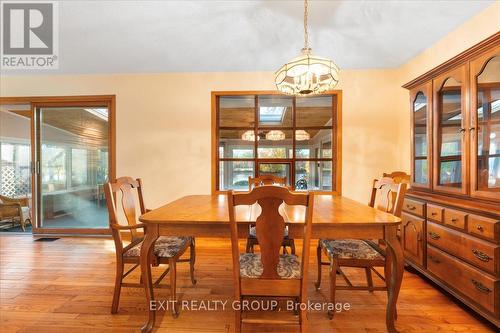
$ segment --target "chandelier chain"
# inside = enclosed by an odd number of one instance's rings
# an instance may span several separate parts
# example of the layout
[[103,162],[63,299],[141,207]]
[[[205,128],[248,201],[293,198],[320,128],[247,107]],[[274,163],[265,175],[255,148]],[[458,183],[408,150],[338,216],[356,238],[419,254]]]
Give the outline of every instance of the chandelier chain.
[[307,50],[309,49],[309,45],[308,26],[308,0],[304,0],[304,49]]

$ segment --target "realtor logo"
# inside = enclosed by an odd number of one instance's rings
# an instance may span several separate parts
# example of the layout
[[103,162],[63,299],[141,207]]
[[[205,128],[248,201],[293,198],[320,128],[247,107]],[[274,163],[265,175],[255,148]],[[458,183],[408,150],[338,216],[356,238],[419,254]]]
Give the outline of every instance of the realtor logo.
[[1,10],[1,16],[2,20],[1,29],[1,65],[2,69],[58,69],[58,31],[57,2],[42,2],[2,1]]

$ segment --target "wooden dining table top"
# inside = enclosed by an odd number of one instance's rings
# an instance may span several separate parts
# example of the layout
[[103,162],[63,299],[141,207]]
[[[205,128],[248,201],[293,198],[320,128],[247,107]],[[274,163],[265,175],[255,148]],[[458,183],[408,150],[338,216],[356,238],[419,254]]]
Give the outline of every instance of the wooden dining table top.
[[[189,195],[176,200],[142,215],[139,220],[144,223],[165,224],[173,223],[177,224],[210,223],[216,224],[229,223],[227,195],[223,194],[214,194],[210,195]],[[392,225],[401,223],[401,219],[395,216],[342,196],[325,194],[317,194],[314,198],[313,224],[372,225]],[[287,223],[304,223],[305,208],[300,206],[291,206],[283,204],[280,209]],[[241,222],[254,222],[259,215],[260,206],[236,206],[236,221]]]

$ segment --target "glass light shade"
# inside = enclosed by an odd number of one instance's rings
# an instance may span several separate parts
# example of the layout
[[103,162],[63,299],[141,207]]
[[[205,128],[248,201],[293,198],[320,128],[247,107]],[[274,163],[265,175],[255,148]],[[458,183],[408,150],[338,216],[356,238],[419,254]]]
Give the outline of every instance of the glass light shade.
[[285,134],[283,131],[279,130],[270,130],[266,135],[266,139],[268,140],[277,141],[284,140],[285,138]]
[[310,49],[304,49],[302,55],[292,60],[281,67],[275,74],[275,82],[277,89],[283,93],[293,95],[305,95],[322,93],[332,89],[336,86],[339,80],[339,68],[333,61],[325,58],[315,56],[311,54]]
[[255,141],[255,134],[253,130],[248,130],[242,134],[242,140],[249,141]]
[[302,141],[309,140],[310,138],[310,134],[304,130],[296,130],[295,135],[296,142],[297,141]]

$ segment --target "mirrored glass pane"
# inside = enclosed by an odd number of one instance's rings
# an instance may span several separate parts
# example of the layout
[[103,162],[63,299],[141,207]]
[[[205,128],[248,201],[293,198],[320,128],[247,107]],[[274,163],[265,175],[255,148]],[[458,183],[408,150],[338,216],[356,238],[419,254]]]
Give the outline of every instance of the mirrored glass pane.
[[314,130],[308,129],[306,130],[299,130],[295,131],[296,147],[296,158],[332,158],[332,133],[331,129]]
[[439,184],[444,186],[461,187],[461,161],[462,147],[461,143],[462,133],[462,116],[461,93],[461,84],[453,78],[448,78],[440,91],[438,97],[440,99],[438,103],[439,107],[439,132],[441,144],[439,154],[440,159]]
[[477,90],[478,94],[477,99],[478,138],[477,145],[478,150],[477,165],[478,190],[486,190],[494,188],[500,188],[500,57],[496,56],[489,61],[477,79]]
[[248,180],[249,177],[254,177],[254,161],[220,161],[219,164],[219,189],[224,190],[229,190],[229,189],[246,191],[249,189]]
[[291,180],[290,173],[290,164],[288,163],[259,163],[259,175],[266,175],[270,174],[279,177],[286,177],[287,183],[287,185],[290,185],[290,178]]
[[296,126],[299,127],[328,126],[332,126],[332,96],[316,96],[312,97],[297,97],[296,102]]
[[416,159],[414,162],[414,182],[420,184],[427,184],[428,182],[428,164],[427,159]]
[[293,101],[292,97],[275,95],[270,96],[259,96],[259,108],[258,112],[259,118],[259,127],[274,126],[285,127],[289,127],[293,126],[292,117],[292,109]]
[[295,165],[295,186],[296,190],[319,190],[332,191],[332,162],[314,161],[298,161]]
[[291,158],[293,148],[292,131],[290,130],[259,130],[258,147],[258,158]]
[[219,130],[219,157],[224,158],[253,158],[254,154],[255,130]]
[[46,228],[108,228],[108,216],[103,188],[103,184],[108,181],[108,155],[109,133],[108,112],[107,108],[85,107],[55,107],[53,108],[40,108],[40,167],[41,189],[41,227]]
[[219,127],[253,127],[255,123],[255,97],[252,95],[244,96],[223,96],[219,98]]
[[423,157],[427,156],[427,150],[428,152],[427,143],[427,97],[420,91],[416,96],[413,106],[414,114],[413,113],[414,121],[414,142],[415,146],[414,147],[415,157]]

